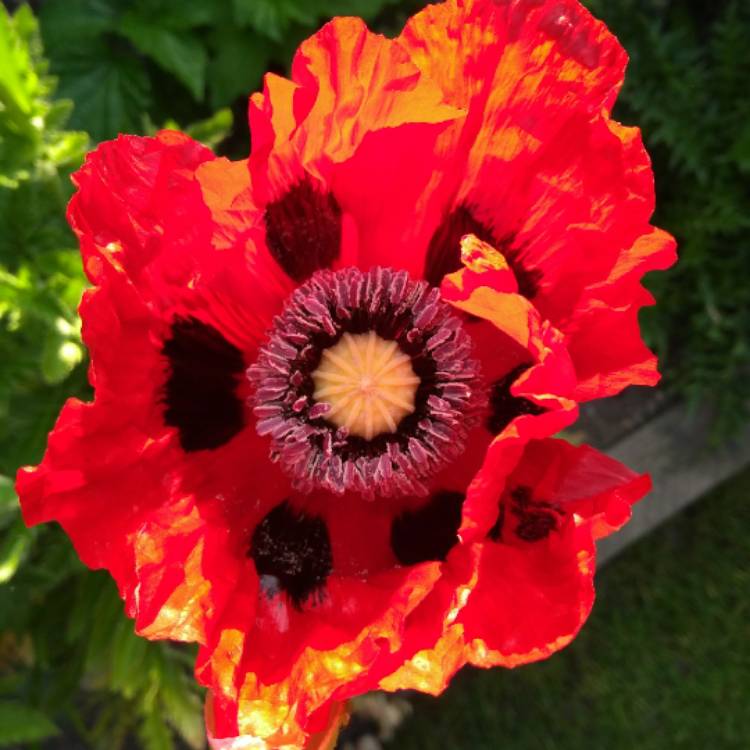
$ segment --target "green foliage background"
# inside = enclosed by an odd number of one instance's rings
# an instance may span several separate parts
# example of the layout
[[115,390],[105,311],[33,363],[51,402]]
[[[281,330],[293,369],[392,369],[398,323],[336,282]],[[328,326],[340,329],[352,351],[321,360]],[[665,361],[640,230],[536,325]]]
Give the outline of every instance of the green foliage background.
[[[396,32],[405,18],[424,3],[419,0],[117,0],[41,0],[31,7],[8,1],[0,17],[0,746],[33,745],[61,733],[79,738],[83,747],[117,748],[129,740],[148,750],[204,746],[200,694],[190,677],[191,649],[137,639],[107,575],[85,571],[58,528],[25,529],[18,512],[12,479],[19,465],[37,462],[62,401],[71,394],[86,397],[85,358],[76,311],[84,285],[78,253],[63,214],[71,191],[69,176],[93,144],[121,132],[153,133],[157,125],[179,126],[223,153],[242,156],[247,151],[246,95],[258,87],[264,70],[284,71],[297,44],[331,14],[363,15],[378,31]],[[659,196],[657,222],[679,237],[682,261],[674,270],[649,280],[660,305],[643,315],[650,341],[658,348],[669,384],[694,402],[710,397],[717,409],[717,434],[726,435],[746,416],[750,360],[750,97],[746,96],[750,71],[750,4],[742,0],[707,3],[697,0],[588,0],[588,6],[611,26],[632,56],[628,79],[616,113],[622,121],[642,125],[654,161]]]

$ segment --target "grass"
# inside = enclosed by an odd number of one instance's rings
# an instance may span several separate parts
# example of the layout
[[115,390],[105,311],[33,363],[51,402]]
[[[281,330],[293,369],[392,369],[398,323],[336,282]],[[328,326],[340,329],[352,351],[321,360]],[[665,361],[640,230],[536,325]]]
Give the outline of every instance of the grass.
[[417,696],[414,711],[389,747],[393,750],[569,750],[587,748],[594,750],[728,750],[750,746],[750,469],[713,492],[697,504],[626,551],[598,576],[598,601],[587,626],[571,647],[547,661],[516,670],[464,670],[440,699]]

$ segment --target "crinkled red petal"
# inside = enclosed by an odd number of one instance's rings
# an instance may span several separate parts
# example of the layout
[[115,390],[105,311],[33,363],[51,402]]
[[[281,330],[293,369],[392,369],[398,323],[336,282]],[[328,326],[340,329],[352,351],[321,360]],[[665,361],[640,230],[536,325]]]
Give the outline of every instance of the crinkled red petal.
[[[255,497],[258,508],[278,498],[280,482],[267,469],[265,489],[274,495],[246,491],[268,460],[268,448],[256,434],[248,411],[245,429],[222,450],[186,454],[178,445],[176,430],[165,423],[164,391],[169,368],[163,349],[174,320],[191,316],[212,326],[251,360],[262,332],[285,295],[259,283],[263,273],[246,235],[249,183],[246,168],[237,169],[181,134],[164,132],[153,138],[124,137],[98,147],[75,178],[79,188],[71,203],[69,217],[80,239],[86,269],[95,287],[86,292],[81,307],[83,337],[91,355],[90,379],[97,392],[93,406],[70,401],[49,440],[49,448],[39,468],[20,470],[17,488],[28,523],[57,520],[65,527],[84,561],[92,567],[105,567],[113,574],[139,631],[148,636],[203,641],[208,620],[220,609],[236,554],[222,559],[227,527],[247,519],[248,497]],[[251,475],[242,488],[233,477],[249,471]],[[198,506],[190,499],[196,491],[202,499]],[[247,288],[263,290],[249,298]]]
[[[246,750],[250,747],[254,750],[302,750],[334,750],[340,732],[349,720],[350,714],[347,702],[331,702],[318,711],[311,721],[307,733],[301,731],[267,741],[262,738],[248,734],[218,737],[217,733],[221,734],[221,722],[217,723],[216,716],[225,716],[228,712],[237,711],[238,705],[227,707],[226,702],[217,697],[213,692],[209,691],[206,702],[206,723],[210,750]],[[236,727],[236,719],[231,724]]]
[[69,205],[68,218],[80,240],[85,269],[92,283],[97,283],[101,274],[102,263],[119,265],[133,280],[148,288],[171,282],[184,283],[188,257],[185,247],[208,248],[209,217],[193,174],[200,164],[214,158],[212,152],[181,133],[164,131],[154,138],[120,136],[117,140],[104,143],[91,153],[73,179],[79,189]]
[[467,150],[461,171],[444,171],[446,180],[456,180],[452,202],[444,212],[464,208],[494,236],[496,243],[526,280],[524,292],[531,295],[542,314],[569,337],[580,336],[581,343],[570,348],[582,384],[575,395],[582,399],[612,395],[628,384],[653,384],[657,378],[655,359],[640,340],[636,309],[644,303],[643,290],[631,291],[630,310],[614,309],[604,300],[621,264],[631,266],[636,283],[645,271],[666,268],[674,262],[673,240],[663,233],[647,242],[650,256],[644,257],[644,240],[654,233],[649,223],[654,203],[652,170],[637,129],[626,128],[609,119],[609,111],[622,83],[626,56],[615,38],[575,0],[538,0],[491,2],[484,0],[453,0],[426,8],[409,21],[399,40],[425,75],[440,85],[450,103],[468,110],[467,117],[444,136],[457,155]]
[[153,440],[129,420],[127,414],[110,405],[88,404],[72,399],[66,403],[49,438],[43,462],[37,467],[19,469],[16,484],[25,521],[30,525],[52,521],[60,523],[72,540],[81,559],[91,568],[107,568],[115,579],[129,614],[135,618],[138,614],[138,579],[133,541],[142,525],[163,500],[160,479],[166,469],[179,460],[166,439]]
[[[85,270],[93,283],[99,285],[111,269],[125,274],[154,315],[165,317],[191,313],[215,325],[231,341],[244,349],[252,348],[281,306],[290,289],[271,259],[255,249],[252,219],[255,215],[246,167],[215,158],[211,152],[182,134],[164,130],[153,138],[126,136],[101,144],[73,177],[78,189],[70,203],[68,217],[80,241]],[[248,299],[247,288],[257,288],[257,294]]]
[[[574,447],[561,440],[547,439],[528,441],[520,456],[512,449],[500,491],[488,485],[486,493],[495,499],[496,523],[484,539],[457,547],[450,556],[440,582],[406,622],[410,636],[401,652],[377,665],[384,671],[379,684],[385,690],[416,689],[438,695],[446,687],[452,676],[463,664],[512,667],[545,658],[571,642],[588,616],[594,601],[595,540],[619,528],[630,517],[630,507],[650,489],[649,477],[634,472],[588,446]],[[524,505],[513,507],[513,491],[525,487]],[[540,523],[539,516],[546,513],[546,521]],[[442,613],[442,627],[436,627]]]
[[638,313],[642,306],[653,304],[653,297],[640,285],[640,279],[645,271],[664,269],[672,265],[676,259],[674,238],[660,230],[654,229],[639,238],[628,252],[623,252],[605,282],[584,292],[566,327],[568,348],[575,363],[578,382],[574,398],[582,401],[614,395],[630,384],[655,385],[660,378],[655,355],[646,347],[641,338]]
[[326,706],[339,690],[354,682],[369,669],[381,652],[393,652],[400,648],[404,619],[429,592],[439,575],[439,563],[425,563],[408,569],[385,570],[367,577],[331,575],[318,603],[298,612],[282,597],[269,598],[262,592],[236,592],[207,645],[201,649],[196,673],[200,681],[213,690],[216,736],[250,735],[261,738],[273,747],[300,742],[313,730],[315,714]]
[[419,251],[403,252],[406,244],[418,248],[426,243],[425,226],[435,223],[432,189],[438,167],[438,140],[450,123],[464,115],[462,111],[444,104],[440,88],[420,74],[405,50],[387,38],[371,33],[360,19],[338,17],[301,45],[292,65],[292,83],[271,75],[266,77],[264,92],[251,97],[250,120],[254,136],[254,150],[249,163],[259,204],[279,198],[302,178],[312,178],[322,191],[330,191],[345,214],[342,248],[334,267],[353,265],[366,268],[376,265],[404,268],[418,276],[421,262]]
[[292,83],[271,75],[266,77],[264,92],[253,96],[250,105],[250,119],[253,130],[259,132],[260,141],[255,144],[250,163],[254,178],[257,170],[259,183],[253,182],[261,196],[266,189],[270,200],[280,187],[306,172],[326,182],[333,164],[345,161],[353,155],[368,135],[386,129],[395,129],[417,123],[442,124],[461,115],[459,111],[443,103],[441,90],[423,79],[405,51],[386,38],[370,32],[362,20],[355,18],[335,18],[301,45],[294,58],[292,66]]
[[[489,116],[519,117],[525,111],[556,107],[569,111],[582,107],[592,113],[611,106],[621,85],[627,58],[615,37],[576,0],[448,0],[427,7],[409,20],[398,40],[421,70],[440,85],[451,103],[462,107],[469,103],[481,103]],[[528,119],[524,126],[548,127],[548,124]]]

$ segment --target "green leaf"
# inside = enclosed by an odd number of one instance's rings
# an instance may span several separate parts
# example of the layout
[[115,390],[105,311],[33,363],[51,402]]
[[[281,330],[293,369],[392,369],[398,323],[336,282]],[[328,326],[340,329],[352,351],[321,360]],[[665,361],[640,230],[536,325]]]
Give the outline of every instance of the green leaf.
[[[162,651],[164,658],[159,673],[159,699],[169,722],[188,745],[196,750],[201,750],[205,745],[205,731],[201,709],[202,699],[188,666],[192,660],[188,649],[182,645],[163,644]],[[186,666],[183,657],[188,657]]]
[[70,102],[51,102],[50,97],[54,88],[54,81],[46,75],[47,64],[43,57],[37,23],[28,6],[22,6],[12,17],[0,6],[0,124],[0,183],[13,189],[22,181],[35,178],[49,162],[55,167],[65,164],[72,166],[85,146],[86,135],[60,132],[70,112]]
[[224,108],[219,110],[207,119],[196,122],[187,127],[185,131],[189,136],[211,148],[215,148],[220,143],[227,137],[231,130],[233,125],[233,118],[232,111],[228,108]]
[[247,96],[249,92],[258,89],[263,74],[268,67],[274,48],[269,40],[259,35],[233,28],[218,28],[211,37],[212,53],[208,71],[208,83],[211,107],[217,108],[228,105],[239,96]]
[[0,80],[0,94],[5,120],[17,113],[22,117],[30,114],[34,105],[34,99],[39,93],[41,86],[29,46],[29,34],[20,33],[21,22],[30,15],[29,8],[22,8],[15,17],[11,18],[3,6],[0,10],[0,55],[3,61]]
[[154,135],[162,129],[182,131],[210,148],[214,148],[228,136],[232,128],[234,118],[232,112],[228,107],[219,110],[209,117],[186,126],[182,125],[174,119],[170,119],[164,122],[159,126],[147,119],[147,123],[145,131],[147,135]]
[[14,487],[14,483],[10,477],[0,474],[0,528],[4,528],[8,524],[9,520],[16,517],[19,509],[17,496]]
[[64,208],[67,196],[60,175],[43,169],[37,160],[29,165],[29,176],[13,188],[0,186],[0,224],[4,228],[0,235],[0,256],[6,264],[13,267],[24,260],[72,244],[73,237],[64,217]]
[[26,6],[10,17],[4,7],[0,6],[0,103],[0,170],[6,174],[9,183],[18,178],[14,173],[25,163],[32,161],[43,140],[42,133],[46,108],[43,99],[48,90],[41,76],[43,71],[38,55],[39,44],[35,20]]
[[[84,155],[89,145],[89,137],[87,133],[70,131],[60,133],[49,145],[46,156],[50,160],[58,167],[70,172],[80,166]],[[56,107],[71,113],[72,109],[61,105],[73,104],[69,100],[56,101]]]
[[151,105],[151,85],[142,62],[114,42],[109,43],[102,37],[71,48],[65,57],[57,60],[55,69],[60,77],[60,94],[74,100],[76,106],[70,122],[75,127],[86,128],[96,140],[111,138],[122,132],[134,132],[140,129],[142,112]]
[[172,734],[165,720],[158,710],[150,710],[144,717],[141,725],[138,730],[138,735],[145,750],[173,750],[174,744]]
[[144,683],[148,676],[144,668],[148,654],[148,642],[135,634],[132,621],[122,616],[122,608],[120,604],[117,611],[118,615],[118,621],[114,631],[109,633],[108,650],[111,660],[111,669],[109,677],[110,686],[127,698],[132,699],[139,695],[145,687]]
[[118,623],[123,620],[122,604],[113,585],[108,581],[106,586],[100,586],[95,590],[96,600],[89,605],[89,618],[90,628],[87,640],[87,665],[100,675],[100,679],[104,679],[111,671],[111,663],[114,657],[112,647],[113,635],[116,631]]
[[201,101],[204,95],[207,58],[206,52],[198,36],[189,31],[178,31],[152,23],[148,18],[141,17],[133,13],[128,13],[120,21],[117,28],[141,53],[153,59],[161,68],[175,76],[191,93],[196,100]]
[[32,544],[33,540],[32,532],[25,526],[20,516],[14,524],[7,529],[0,538],[0,585],[5,584],[13,578]]
[[142,18],[149,18],[151,22],[173,30],[188,29],[204,26],[210,26],[222,21],[226,21],[230,15],[228,5],[230,0],[180,0],[179,4],[171,0],[135,0],[132,11]]
[[43,4],[40,13],[41,27],[46,49],[50,57],[52,72],[59,77],[59,95],[72,99],[76,105],[71,118],[71,125],[88,131],[97,140],[112,138],[116,133],[140,130],[141,114],[151,103],[151,86],[143,61],[139,59],[128,42],[116,35],[117,25],[122,6],[119,0],[49,0]]
[[62,382],[84,358],[84,353],[80,344],[58,334],[55,330],[48,332],[42,351],[41,370],[44,380],[50,384],[56,384]]
[[310,11],[309,3],[304,0],[233,0],[233,4],[236,22],[241,26],[250,26],[258,32],[280,43],[292,22],[296,22],[306,26],[313,26],[316,22],[316,13]]
[[80,368],[76,372],[76,377],[55,386],[46,385],[32,378],[14,388],[5,413],[0,421],[0,471],[6,474],[14,472],[19,466],[38,462],[42,457],[48,434],[54,425],[55,420],[65,399],[74,393],[83,396],[87,393],[82,386],[85,375]]
[[52,58],[70,51],[75,45],[76,40],[84,44],[113,29],[122,6],[120,0],[46,0],[41,6],[39,17],[46,52]]
[[386,6],[396,4],[399,0],[315,0],[320,16],[335,16],[339,15],[358,16],[366,20],[374,19]]
[[43,740],[59,734],[59,730],[49,718],[39,710],[15,701],[0,701],[0,746],[14,746]]

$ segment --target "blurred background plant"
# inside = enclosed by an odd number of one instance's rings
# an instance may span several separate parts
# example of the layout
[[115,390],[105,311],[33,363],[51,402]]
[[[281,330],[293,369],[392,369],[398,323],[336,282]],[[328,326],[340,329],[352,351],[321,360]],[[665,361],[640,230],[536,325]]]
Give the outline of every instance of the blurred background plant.
[[[63,733],[59,745],[115,749],[130,741],[148,750],[204,746],[200,694],[190,677],[191,649],[136,639],[109,577],[86,571],[57,527],[24,528],[12,486],[16,468],[40,459],[48,432],[66,396],[90,396],[76,310],[85,283],[74,239],[64,218],[72,187],[68,178],[91,146],[120,132],[149,133],[162,126],[180,127],[225,155],[240,157],[247,154],[246,102],[266,70],[286,72],[295,46],[331,15],[363,15],[377,30],[394,34],[423,0],[103,0],[38,0],[29,5],[5,0],[0,17],[0,746],[30,746]],[[708,399],[716,407],[716,437],[725,437],[746,419],[750,363],[750,98],[746,95],[750,73],[750,4],[743,0],[588,0],[588,4],[620,38],[632,57],[628,77],[616,114],[622,121],[642,125],[654,161],[659,197],[656,221],[679,237],[682,261],[674,270],[648,280],[660,303],[642,316],[650,340],[659,352],[669,387],[695,404]]]

